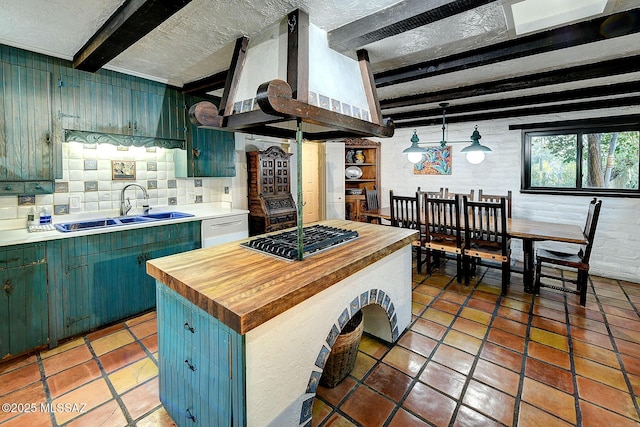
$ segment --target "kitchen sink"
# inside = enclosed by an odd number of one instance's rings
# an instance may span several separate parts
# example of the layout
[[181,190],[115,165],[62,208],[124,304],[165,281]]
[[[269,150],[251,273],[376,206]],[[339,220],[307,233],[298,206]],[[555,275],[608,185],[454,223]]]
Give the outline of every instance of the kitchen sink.
[[142,215],[142,217],[146,218],[157,219],[175,219],[180,218],[191,217],[195,215],[181,212],[177,212],[173,211],[175,212],[167,212],[151,213]]
[[109,227],[114,227],[131,224],[183,218],[195,216],[191,214],[180,212],[160,212],[141,215],[101,219],[83,220],[59,224],[55,224],[55,228],[62,232],[69,232]]
[[99,228],[108,227],[113,226],[118,224],[115,219],[99,219],[97,220],[93,220],[79,221],[67,223],[59,224],[55,224],[55,228],[63,232],[67,232],[76,231]]

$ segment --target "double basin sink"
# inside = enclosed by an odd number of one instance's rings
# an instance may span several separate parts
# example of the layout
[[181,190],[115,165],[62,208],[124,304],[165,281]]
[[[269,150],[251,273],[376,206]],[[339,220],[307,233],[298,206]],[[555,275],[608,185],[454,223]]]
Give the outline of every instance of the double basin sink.
[[62,232],[68,232],[109,227],[115,227],[138,223],[145,223],[157,221],[183,218],[195,216],[192,214],[173,211],[175,212],[168,212],[152,213],[134,216],[130,216],[111,218],[83,220],[65,223],[55,224],[55,228]]

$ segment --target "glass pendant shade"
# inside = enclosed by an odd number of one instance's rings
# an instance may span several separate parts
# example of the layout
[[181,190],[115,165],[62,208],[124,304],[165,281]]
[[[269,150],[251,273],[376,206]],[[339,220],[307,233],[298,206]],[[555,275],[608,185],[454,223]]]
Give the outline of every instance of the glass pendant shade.
[[418,146],[419,139],[415,130],[414,129],[414,133],[411,139],[412,144],[410,147],[403,150],[403,153],[407,155],[409,161],[415,164],[421,162],[423,158],[423,154],[426,153],[426,149],[422,148]]
[[484,161],[486,152],[490,152],[493,151],[489,148],[480,144],[478,140],[482,138],[478,131],[476,126],[474,131],[470,138],[472,140],[472,144],[462,149],[461,152],[466,153],[466,158],[469,163],[474,164],[478,164]]

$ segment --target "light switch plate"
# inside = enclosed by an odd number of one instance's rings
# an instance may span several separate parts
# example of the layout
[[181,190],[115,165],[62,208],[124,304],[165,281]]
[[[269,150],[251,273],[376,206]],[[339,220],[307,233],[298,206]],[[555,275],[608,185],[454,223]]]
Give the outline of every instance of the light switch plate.
[[71,209],[76,209],[80,208],[80,196],[70,196],[69,201],[69,205]]

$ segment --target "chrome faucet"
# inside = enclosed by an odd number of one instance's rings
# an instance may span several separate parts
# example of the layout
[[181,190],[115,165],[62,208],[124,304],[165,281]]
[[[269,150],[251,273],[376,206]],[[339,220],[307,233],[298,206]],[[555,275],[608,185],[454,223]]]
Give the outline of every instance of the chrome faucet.
[[144,199],[143,210],[144,208],[144,214],[148,214],[150,209],[148,202],[149,197],[146,189],[142,186],[136,183],[130,183],[123,187],[121,194],[121,201],[120,216],[126,216],[129,211],[130,211],[132,207],[129,199],[124,197],[126,189],[132,186],[137,186],[142,190]]

